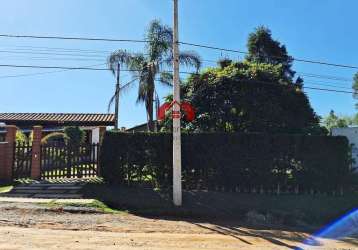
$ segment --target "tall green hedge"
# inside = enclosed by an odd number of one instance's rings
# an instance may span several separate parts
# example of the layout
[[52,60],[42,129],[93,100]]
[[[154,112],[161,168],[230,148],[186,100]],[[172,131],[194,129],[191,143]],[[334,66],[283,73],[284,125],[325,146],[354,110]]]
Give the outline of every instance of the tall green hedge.
[[[183,184],[185,189],[201,189],[234,191],[271,190],[276,192],[278,190],[292,192],[307,192],[311,190],[323,192],[327,192],[340,190],[347,185],[347,179],[349,175],[349,145],[346,137],[286,135],[224,133],[182,134],[182,150]],[[104,138],[101,153],[101,163],[103,175],[107,181],[124,184],[135,185],[139,183],[148,183],[162,187],[170,187],[172,178],[172,134],[160,133],[133,133],[107,132]]]

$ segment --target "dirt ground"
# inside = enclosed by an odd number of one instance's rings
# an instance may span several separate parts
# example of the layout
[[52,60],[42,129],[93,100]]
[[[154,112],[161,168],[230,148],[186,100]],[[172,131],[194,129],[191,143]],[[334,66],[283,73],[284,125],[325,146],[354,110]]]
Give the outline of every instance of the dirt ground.
[[358,249],[358,239],[352,238],[347,238],[343,240],[317,239],[312,246],[301,243],[310,235],[299,231],[279,230],[271,230],[241,226],[233,222],[219,221],[209,223],[190,221],[178,221],[167,219],[144,218],[125,213],[115,214],[87,213],[71,213],[60,210],[50,211],[31,204],[25,204],[1,203],[0,208],[0,250],[65,249],[94,249],[98,250],[107,249],[136,249],[140,250],[189,249],[226,249],[331,249],[340,250]]

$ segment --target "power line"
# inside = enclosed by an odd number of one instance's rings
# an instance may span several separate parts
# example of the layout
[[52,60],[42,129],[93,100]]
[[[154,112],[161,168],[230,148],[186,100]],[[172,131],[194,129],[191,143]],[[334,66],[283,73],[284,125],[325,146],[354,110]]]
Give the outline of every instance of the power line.
[[[32,57],[26,59],[35,60],[54,60],[89,61],[99,61],[106,60],[105,55],[101,56],[99,55],[85,54],[82,52],[89,53],[108,53],[111,51],[97,50],[71,49],[66,48],[62,48],[56,47],[57,48],[46,47],[22,46],[20,51],[5,50],[0,50],[0,53],[4,53],[27,54],[34,54],[55,56],[54,58],[48,57]],[[296,72],[306,77],[318,78],[334,80],[339,81],[351,81],[347,78],[342,78],[344,77],[322,75],[310,73],[300,72]],[[217,61],[213,60],[203,59],[204,62],[216,63]],[[73,58],[60,58],[56,56],[75,56]],[[43,51],[53,51],[53,50],[62,52],[64,51],[65,53],[61,53],[45,52]],[[75,52],[80,51],[81,53],[67,53],[68,52]],[[332,86],[330,87],[336,87],[341,88],[338,86]],[[21,74],[24,76],[28,74]],[[80,58],[84,56],[86,58]],[[38,73],[42,75],[42,72]],[[35,50],[40,49],[40,51]]]
[[[70,48],[50,47],[45,47],[25,46],[15,46],[16,48],[20,47],[20,51],[8,50],[0,50],[0,53],[19,54],[34,54],[55,56],[53,60],[63,60],[84,61],[98,61],[105,60],[108,54],[113,51],[107,50],[99,50],[77,49]],[[345,78],[337,76],[323,75],[311,73],[301,72],[295,72],[301,75],[310,78],[328,79],[330,80],[351,82],[352,80],[348,78]],[[219,60],[202,59],[203,62],[215,63],[216,65]],[[51,58],[46,57],[42,58],[30,58],[28,59],[41,60],[51,60]],[[70,58],[59,58],[56,56],[61,56],[80,57],[79,59],[75,58],[74,59]],[[55,53],[52,51],[61,52],[65,53]],[[91,58],[99,58],[97,60]],[[80,58],[85,57],[86,59]],[[77,54],[76,52],[81,52]]]
[[[340,83],[345,84],[347,83],[345,82],[352,82],[352,80],[348,78],[345,78],[337,76],[327,75],[323,75],[311,73],[299,72],[295,72],[300,76],[308,77],[311,78],[326,79],[338,81],[346,81]],[[352,89],[351,87],[347,87],[335,85],[333,84],[337,84],[341,82],[338,82],[332,84],[320,83],[318,82],[312,83],[305,81],[304,80],[304,84],[311,84],[319,86],[334,87],[344,89]],[[216,65],[218,62],[218,61],[206,59],[202,59],[203,62],[215,63]]]
[[[42,75],[56,73],[68,71],[73,70],[71,69],[64,69],[60,70],[52,71],[40,72],[24,74],[8,75],[4,76],[0,76],[0,79],[11,78],[24,77],[31,76]],[[84,67],[90,67],[104,65],[102,64],[96,64],[94,65],[89,65]]]
[[[22,65],[4,64],[0,64],[0,67],[20,68],[28,68],[47,69],[56,69],[75,70],[85,70],[104,71],[108,71],[110,70],[106,68],[102,68],[84,67],[75,67],[57,66],[51,66],[33,65]],[[122,70],[125,71],[135,71],[133,70]]]
[[[94,52],[89,52],[86,50],[77,50],[83,53],[77,53],[76,54],[76,49],[72,49],[67,51],[41,50],[31,50],[33,49],[28,50],[20,49],[20,51],[16,50],[0,50],[0,53],[9,54],[23,54],[40,55],[61,56],[72,56],[76,57],[97,58],[108,58],[109,54],[113,52],[113,51]],[[143,53],[143,55],[147,55],[149,54]],[[87,52],[85,53],[82,52]],[[101,53],[103,54],[98,54]]]
[[302,88],[307,89],[318,90],[332,92],[343,93],[356,94],[356,92],[350,91],[339,90],[331,89],[321,88],[311,87],[307,87],[305,86]]
[[242,54],[249,54],[246,52],[233,49],[230,49],[218,47],[206,45],[192,43],[184,42],[179,42],[180,44],[185,45],[196,47],[204,48],[209,49],[216,50],[224,52],[230,52]]
[[[306,89],[316,90],[330,92],[342,93],[357,94],[357,92],[352,91],[348,91],[332,89],[323,88],[311,87],[304,86],[301,88]],[[276,83],[264,81],[256,80],[239,80],[242,82],[254,82],[259,83],[272,85],[274,86],[278,86],[278,84]],[[286,86],[291,86],[289,85],[283,85]]]
[[[75,61],[105,61],[105,59],[100,60],[98,59],[91,59],[71,58],[58,58],[38,57],[31,57],[29,58],[25,58],[26,61],[26,59],[33,60],[56,60]],[[344,89],[352,89],[351,87],[343,86],[341,86],[346,83],[345,82],[341,82],[329,83],[323,82],[325,83],[317,82],[311,83],[307,81],[304,81],[304,84],[311,84],[319,86],[332,87]],[[324,79],[328,79],[332,80],[332,78],[327,78],[318,76],[314,78]],[[51,73],[54,73],[66,71],[68,70],[61,70],[59,71],[51,71]],[[19,76],[31,76],[34,74],[21,74]],[[191,74],[195,72],[193,72],[180,72],[183,74]],[[40,75],[44,74],[43,72],[39,72],[34,75]],[[101,65],[105,65],[107,63],[102,63],[104,64],[99,64],[93,66]],[[1,77],[0,75],[0,78],[8,78],[6,77]],[[16,75],[11,76],[16,78]],[[337,81],[343,81],[338,79],[337,79]],[[341,83],[342,85],[335,85]]]
[[[301,72],[296,71],[295,73],[299,74],[298,75],[298,76],[302,76],[310,78],[326,79],[331,80],[337,81],[352,82],[352,79],[338,76],[328,75],[317,74],[313,73]],[[213,64],[217,65],[219,61],[220,60],[215,61],[215,60],[202,59],[203,62],[213,63]]]
[[[4,76],[0,76],[0,78],[4,78],[28,76],[45,74],[61,72],[71,70],[80,70],[99,71],[111,71],[110,69],[106,68],[93,68],[93,66],[105,65],[103,64],[99,64],[87,66],[78,67],[58,66],[53,66],[33,65],[24,65],[4,64],[0,64],[0,67],[18,68],[39,69],[59,69],[59,71],[41,72],[32,73],[26,74],[14,75]],[[123,72],[140,72],[140,70],[122,69],[120,70]],[[194,72],[190,72],[182,71],[181,74],[190,74],[188,75],[194,74],[198,74]],[[163,70],[163,71],[157,73],[173,73],[172,71],[168,71]]]
[[335,85],[322,83],[308,82],[304,82],[304,86],[306,86],[306,84],[314,85],[318,86],[331,87],[343,89],[351,89],[349,90],[353,89],[351,87],[347,87]]
[[73,48],[55,47],[34,46],[6,46],[4,47],[14,48],[22,50],[30,49],[32,50],[36,50],[55,51],[76,51],[90,53],[110,53],[114,51],[112,50],[101,50],[85,49]]
[[315,78],[326,79],[338,81],[352,82],[353,80],[351,79],[337,76],[327,75],[316,74],[312,73],[296,72],[299,76],[300,75],[311,78]]
[[18,60],[25,61],[23,60],[46,61],[89,61],[96,62],[94,61],[103,62],[108,60],[105,58],[100,59],[94,58],[93,59],[89,58],[85,58],[67,57],[32,57],[16,56],[8,57],[4,56],[6,57],[0,57],[0,60],[4,59],[11,60]]
[[[90,66],[78,67],[53,66],[31,65],[20,65],[4,64],[0,64],[0,67],[22,68],[28,68],[49,69],[60,69],[65,71],[66,70],[84,70],[103,71],[111,71],[107,68],[94,68]],[[342,93],[346,93],[353,94],[356,92],[351,91],[347,91],[341,90],[322,88],[310,87],[304,86],[303,89],[308,89],[324,91]],[[277,83],[268,82],[255,80],[244,80],[242,81],[251,82],[257,82],[267,84],[276,85]],[[140,70],[136,70],[124,69],[120,71],[129,72],[137,72]],[[193,72],[188,72],[182,71],[181,74],[198,74]],[[42,72],[38,73],[33,73],[35,74],[39,74],[54,73],[56,72]],[[172,71],[162,71],[158,73],[172,73]],[[7,77],[16,77],[16,75],[12,76],[4,76],[4,78]],[[94,65],[92,66],[96,66],[98,65]],[[316,83],[312,83],[310,84],[314,84]]]
[[[313,64],[317,64],[331,66],[337,67],[354,69],[358,69],[358,66],[350,65],[339,64],[326,62],[320,61],[315,60],[303,59],[292,57],[291,57],[293,61],[308,63]],[[248,52],[241,51],[239,50],[229,49],[211,46],[199,44],[184,42],[179,42],[180,44],[197,47],[216,50],[222,51],[229,52],[237,53],[242,54],[248,55]],[[279,58],[283,59],[282,57],[274,56],[271,57],[275,58]]]
[[[104,71],[109,71],[111,70],[107,68],[103,68],[83,67],[77,67],[59,66],[55,66],[35,65],[26,65],[6,64],[0,64],[0,67],[19,68],[28,68],[47,69],[57,69],[76,70],[85,70]],[[125,69],[121,69],[121,71],[128,72],[139,72],[140,70]],[[192,72],[182,71],[181,74],[199,74],[195,72]],[[172,73],[172,71],[168,71],[162,70],[164,71],[158,72],[161,73]],[[104,65],[102,64],[101,64],[99,65]]]
[[47,55],[64,56],[77,56],[93,58],[103,57],[99,55],[86,54],[82,54],[78,53],[77,54],[69,53],[59,53],[45,52],[39,51],[41,52],[27,51],[20,51],[4,50],[0,50],[0,53],[17,54],[30,54]]
[[[40,39],[51,39],[68,40],[91,41],[117,42],[128,42],[141,43],[145,43],[149,42],[148,40],[128,39],[119,39],[105,38],[101,38],[93,37],[95,38],[83,37],[76,37],[54,36],[48,36],[26,35],[0,34],[0,37],[11,38],[17,38]],[[317,64],[336,67],[354,69],[358,69],[358,66],[332,63],[322,61],[305,59],[291,57],[294,61],[308,63],[313,64]],[[227,52],[230,52],[242,54],[249,54],[246,52],[238,50],[219,47],[212,46],[208,45],[200,44],[185,42],[179,42],[179,44],[197,47]],[[283,58],[278,56],[272,58]]]
[[130,42],[141,43],[145,43],[149,42],[147,40],[127,39],[122,39],[102,38],[98,38],[78,37],[74,37],[54,36],[46,36],[26,35],[18,35],[4,34],[0,34],[0,37],[13,38],[21,38],[40,39],[50,39],[67,40],[71,40],[90,41],[95,41],[114,42]]
[[[24,60],[54,60],[59,61],[57,60],[66,61],[106,61],[106,59],[103,55],[103,57],[88,58],[88,57],[83,58],[79,57],[80,58],[72,57],[32,57],[24,58]],[[301,73],[298,75],[310,78],[327,79],[331,80],[340,81],[350,82],[352,81],[347,78],[343,78],[334,76],[329,76],[316,74],[308,73]],[[78,55],[70,54],[58,54],[46,53],[44,54],[60,56],[63,55],[72,56],[76,56]],[[7,59],[14,59],[14,60],[18,59],[22,59],[22,57],[14,58],[16,57],[10,57]],[[339,86],[332,86],[334,87],[338,87],[339,89]],[[202,60],[205,61],[210,61],[208,60]],[[33,54],[37,54],[35,53],[30,53]],[[4,57],[0,58],[3,59]],[[2,52],[1,50],[0,53]],[[101,58],[103,59],[98,59]]]

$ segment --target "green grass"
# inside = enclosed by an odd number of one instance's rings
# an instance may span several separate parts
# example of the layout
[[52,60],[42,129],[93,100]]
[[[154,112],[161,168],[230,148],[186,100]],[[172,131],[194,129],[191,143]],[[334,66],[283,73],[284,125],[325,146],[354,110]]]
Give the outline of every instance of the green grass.
[[54,200],[48,203],[44,203],[40,204],[48,208],[54,209],[58,209],[68,207],[87,208],[92,208],[97,210],[98,212],[115,214],[120,213],[126,213],[127,211],[117,209],[109,207],[109,206],[104,203],[100,201],[96,200],[90,203],[79,203],[67,202],[61,203],[63,202],[58,202]]
[[3,185],[5,186],[0,186],[0,193],[6,193],[12,190],[13,186],[14,185]]

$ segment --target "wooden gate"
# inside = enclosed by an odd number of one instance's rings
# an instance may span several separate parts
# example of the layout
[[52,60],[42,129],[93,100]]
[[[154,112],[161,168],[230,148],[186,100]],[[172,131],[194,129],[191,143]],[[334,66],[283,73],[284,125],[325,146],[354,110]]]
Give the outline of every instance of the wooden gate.
[[32,153],[32,146],[28,143],[17,143],[14,147],[14,158],[12,171],[12,175],[13,179],[15,179],[30,178],[31,174]]
[[41,147],[41,178],[44,179],[75,178],[83,178],[94,177],[98,175],[98,170],[99,166],[98,162],[99,154],[99,144],[84,144],[79,146],[75,146],[67,144],[61,143],[52,143],[50,144],[43,144]]

